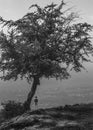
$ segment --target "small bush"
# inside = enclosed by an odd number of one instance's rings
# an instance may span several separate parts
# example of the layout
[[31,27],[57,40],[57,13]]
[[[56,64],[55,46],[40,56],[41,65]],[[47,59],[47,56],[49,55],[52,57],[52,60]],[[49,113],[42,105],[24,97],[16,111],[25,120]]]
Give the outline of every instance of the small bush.
[[4,108],[2,112],[4,118],[7,119],[11,119],[9,118],[15,117],[24,113],[24,111],[23,104],[19,102],[11,101],[11,100],[4,103],[2,103],[2,104]]

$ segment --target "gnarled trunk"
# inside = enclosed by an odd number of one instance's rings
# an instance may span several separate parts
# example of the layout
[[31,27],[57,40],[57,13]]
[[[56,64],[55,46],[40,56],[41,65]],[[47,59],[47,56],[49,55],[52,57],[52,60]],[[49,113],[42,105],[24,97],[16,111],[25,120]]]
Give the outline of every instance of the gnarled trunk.
[[36,89],[37,89],[37,85],[40,85],[40,81],[38,76],[34,76],[33,78],[33,82],[30,92],[28,94],[27,99],[24,103],[24,107],[25,111],[30,110],[30,105],[34,95],[35,95]]

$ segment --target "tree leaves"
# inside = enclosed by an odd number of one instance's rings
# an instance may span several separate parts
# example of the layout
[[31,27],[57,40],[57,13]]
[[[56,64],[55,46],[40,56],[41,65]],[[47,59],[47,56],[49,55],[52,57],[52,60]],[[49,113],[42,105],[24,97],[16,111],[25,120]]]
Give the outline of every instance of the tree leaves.
[[92,31],[92,27],[90,24],[86,23],[74,23],[77,18],[76,14],[70,11],[67,13],[63,9],[63,8],[65,4],[63,0],[60,5],[57,6],[57,5],[53,3],[42,8],[36,4],[31,6],[30,6],[29,10],[30,9],[35,7],[35,10],[28,13],[23,17],[15,21],[11,20],[10,21],[4,20],[1,16],[0,21],[1,25],[3,25],[3,29],[6,25],[7,29],[7,35],[3,32],[0,33],[0,45],[1,53],[0,70],[5,72],[3,76],[1,77],[5,80],[16,79],[20,76],[21,78],[25,77],[28,81],[37,75],[40,78],[44,77],[48,78],[53,77],[51,78],[62,79],[67,79],[70,75],[68,71],[70,66],[77,72],[81,71],[81,69],[85,67],[83,67],[83,61],[85,62],[89,62],[90,60],[88,56],[93,54],[93,47],[91,43],[90,31]]

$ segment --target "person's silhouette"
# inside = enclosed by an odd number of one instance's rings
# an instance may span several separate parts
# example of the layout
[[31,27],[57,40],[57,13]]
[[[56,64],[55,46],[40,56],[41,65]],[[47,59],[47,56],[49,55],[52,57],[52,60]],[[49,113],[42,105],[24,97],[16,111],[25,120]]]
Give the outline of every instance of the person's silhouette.
[[39,106],[38,105],[38,100],[37,96],[35,96],[34,103],[35,103],[35,107]]

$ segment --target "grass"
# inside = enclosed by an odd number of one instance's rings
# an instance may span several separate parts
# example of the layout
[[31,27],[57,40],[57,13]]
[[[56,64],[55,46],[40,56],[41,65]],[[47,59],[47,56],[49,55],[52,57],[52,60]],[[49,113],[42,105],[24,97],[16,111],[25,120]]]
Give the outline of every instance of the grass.
[[[67,105],[63,107],[64,106],[61,106],[53,108],[40,109],[33,111],[28,112],[27,115],[32,118],[35,119],[31,122],[27,121],[19,123],[20,124],[12,124],[10,128],[20,128],[20,130],[24,128],[29,126],[34,127],[32,126],[38,125],[38,128],[36,130],[42,129],[46,130],[46,128],[49,128],[51,130],[93,130],[93,104],[77,104],[73,105]],[[2,123],[4,120],[2,116],[2,111],[0,114],[0,122]],[[65,123],[63,122],[67,121],[65,125],[59,124],[61,123]],[[76,124],[72,123],[75,122]],[[25,115],[24,118],[25,120]]]

